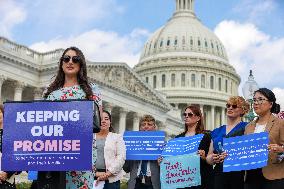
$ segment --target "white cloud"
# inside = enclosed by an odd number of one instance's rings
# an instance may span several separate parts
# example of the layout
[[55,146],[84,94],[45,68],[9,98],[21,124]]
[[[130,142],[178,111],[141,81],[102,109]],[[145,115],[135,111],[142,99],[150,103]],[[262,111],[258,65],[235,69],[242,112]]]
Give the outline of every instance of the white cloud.
[[242,0],[233,10],[238,13],[241,14],[247,15],[247,21],[255,23],[261,23],[266,16],[271,13],[276,9],[277,5],[278,4],[274,1],[276,0]]
[[32,45],[29,47],[37,51],[44,52],[56,49],[57,48],[66,48],[70,46],[76,46],[80,48],[84,53],[87,59],[98,62],[125,62],[132,67],[138,63],[141,48],[143,45],[144,38],[149,36],[149,32],[146,30],[137,28],[133,30],[129,35],[121,36],[114,32],[110,31],[105,31],[94,29],[90,31],[84,33],[77,36],[63,37],[59,37],[55,39],[45,42],[39,42]]
[[284,88],[283,82],[284,68],[284,38],[273,38],[267,34],[259,30],[254,24],[248,23],[240,23],[235,21],[231,21],[225,20],[218,24],[215,30],[216,35],[220,38],[224,45],[227,51],[230,63],[236,68],[237,72],[241,77],[242,81],[240,87],[242,87],[244,81],[246,81],[249,73],[249,69],[252,69],[256,80],[260,87],[265,87],[270,88],[279,87]]
[[280,103],[281,110],[284,111],[284,88],[280,89],[282,88],[275,88],[271,91],[273,91],[275,95],[277,100],[276,101],[279,105]]
[[26,11],[20,4],[13,0],[1,0],[0,3],[0,36],[3,36],[8,38],[12,38],[12,34],[11,32],[14,27],[18,24],[23,22],[25,20],[26,16]]

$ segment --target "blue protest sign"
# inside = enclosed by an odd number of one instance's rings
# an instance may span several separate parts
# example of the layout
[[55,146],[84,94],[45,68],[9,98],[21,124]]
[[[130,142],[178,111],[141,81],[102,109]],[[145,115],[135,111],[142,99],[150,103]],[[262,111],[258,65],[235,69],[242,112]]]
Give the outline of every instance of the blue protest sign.
[[161,188],[164,189],[169,189],[182,188],[201,185],[200,166],[200,157],[196,153],[192,153],[192,154],[181,155],[177,156],[172,156],[164,158],[160,165],[160,172]]
[[223,146],[224,150],[229,154],[224,161],[223,168],[223,172],[237,171],[254,169],[263,167],[267,165],[268,155],[268,151],[267,147],[269,142],[268,133],[263,131],[262,133],[253,134],[240,136],[236,137],[224,138],[223,141]]
[[195,152],[199,151],[198,150],[199,145],[204,135],[205,134],[199,134],[194,136],[188,137],[181,137],[170,140],[166,145],[162,153],[163,158],[164,157],[180,155],[187,154]]
[[28,180],[37,180],[38,176],[38,171],[29,171],[28,174]]
[[165,132],[161,131],[128,131],[124,132],[124,139],[126,147],[126,159],[129,160],[157,160],[158,158],[161,154],[165,141]]
[[4,124],[3,147],[2,166],[3,170],[11,171],[15,170],[52,171],[83,170],[92,170],[92,143],[93,113],[93,101],[69,101],[67,102],[42,102],[14,103],[5,103],[4,108]]

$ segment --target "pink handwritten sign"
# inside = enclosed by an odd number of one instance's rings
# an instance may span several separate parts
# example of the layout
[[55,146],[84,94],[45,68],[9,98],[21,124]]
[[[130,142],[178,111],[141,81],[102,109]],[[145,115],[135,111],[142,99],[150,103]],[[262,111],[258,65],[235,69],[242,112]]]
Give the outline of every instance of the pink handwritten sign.
[[201,184],[200,167],[200,157],[194,153],[191,154],[175,156],[172,156],[164,158],[162,162],[160,167],[161,171],[160,177],[162,188],[165,189],[183,188],[186,187],[197,186]]

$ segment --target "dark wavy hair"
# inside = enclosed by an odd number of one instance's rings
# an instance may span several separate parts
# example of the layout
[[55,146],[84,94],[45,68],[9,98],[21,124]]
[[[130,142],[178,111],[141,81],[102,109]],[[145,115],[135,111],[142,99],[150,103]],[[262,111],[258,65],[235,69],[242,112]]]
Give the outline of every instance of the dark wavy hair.
[[110,121],[110,125],[109,130],[111,132],[115,132],[112,126],[112,120],[111,113],[109,111],[105,110],[103,110],[103,113],[106,113],[108,116]]
[[[195,130],[196,134],[200,134],[205,132],[204,127],[203,116],[201,112],[200,107],[196,105],[191,105],[187,107],[183,110],[186,111],[188,109],[190,109],[193,113],[195,115],[201,118],[200,119],[198,122]],[[184,125],[184,133],[186,133],[188,129],[187,125]]]
[[272,102],[272,106],[270,110],[271,114],[272,113],[278,114],[280,111],[280,105],[276,103],[276,99],[275,95],[270,89],[264,88],[260,88],[254,92],[254,96],[258,91],[260,93],[267,98],[269,102]]
[[78,74],[77,75],[77,80],[81,88],[82,88],[86,95],[86,99],[92,100],[92,90],[89,84],[87,76],[87,72],[86,61],[84,55],[80,49],[76,47],[70,47],[66,49],[65,49],[59,61],[59,67],[55,80],[51,83],[47,89],[47,91],[44,95],[44,98],[47,98],[50,93],[63,87],[64,86],[65,78],[65,74],[63,71],[62,66],[63,62],[63,58],[67,51],[72,50],[76,52],[77,56],[81,57],[80,58],[80,70]]

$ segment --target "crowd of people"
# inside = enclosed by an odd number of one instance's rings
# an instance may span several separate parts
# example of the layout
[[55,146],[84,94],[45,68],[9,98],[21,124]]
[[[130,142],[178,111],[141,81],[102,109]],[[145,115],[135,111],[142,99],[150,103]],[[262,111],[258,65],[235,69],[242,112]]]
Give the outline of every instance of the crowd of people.
[[[243,97],[237,96],[230,97],[227,101],[226,108],[227,124],[219,127],[211,131],[205,129],[205,127],[202,113],[198,105],[191,105],[185,108],[183,113],[184,131],[175,137],[188,137],[200,134],[204,134],[202,139],[199,145],[197,153],[200,157],[200,163],[201,185],[187,188],[206,189],[284,189],[284,162],[280,157],[284,152],[284,121],[275,116],[280,110],[280,106],[276,102],[275,94],[270,90],[266,88],[261,88],[254,92],[253,103],[253,107],[257,117],[255,120],[249,123],[242,121],[243,116],[248,112],[250,106]],[[126,149],[122,134],[115,133],[112,127],[112,118],[110,112],[103,110],[102,101],[102,96],[97,85],[88,81],[86,63],[83,53],[77,47],[70,47],[64,51],[59,61],[59,67],[55,80],[49,86],[44,94],[44,99],[49,100],[85,99],[94,100],[99,107],[101,116],[101,131],[93,134],[93,146],[92,159],[93,169],[88,171],[71,171],[63,172],[55,171],[39,172],[37,179],[32,182],[32,189],[91,189],[100,182],[104,182],[104,189],[119,189],[121,180],[126,171],[130,176],[128,183],[128,189],[161,189],[160,174],[160,165],[164,158],[159,158],[156,160],[126,160]],[[223,163],[228,154],[222,149],[223,143],[223,138],[245,135],[253,133],[259,133],[265,131],[269,133],[269,155],[267,167],[245,171],[223,172]],[[153,131],[157,130],[156,123],[154,117],[150,115],[144,115],[139,122],[139,131]],[[0,188],[15,188],[14,178],[15,172],[8,172],[0,171]],[[0,107],[0,131],[2,139],[3,112],[3,107]]]

